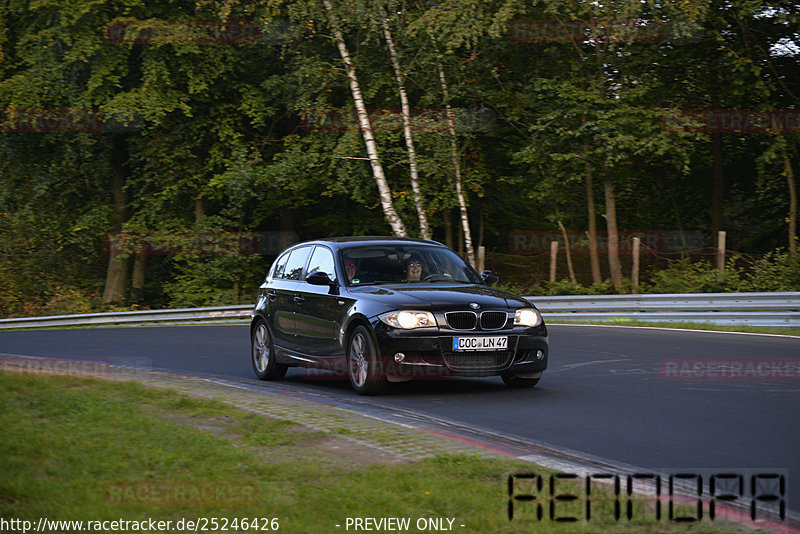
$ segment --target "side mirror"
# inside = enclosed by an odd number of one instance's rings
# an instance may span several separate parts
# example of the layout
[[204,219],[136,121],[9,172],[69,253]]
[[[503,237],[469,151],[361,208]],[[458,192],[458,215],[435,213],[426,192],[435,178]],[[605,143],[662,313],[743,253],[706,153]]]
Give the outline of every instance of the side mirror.
[[480,277],[485,284],[490,285],[494,284],[499,280],[499,276],[491,270],[485,270],[480,273]]
[[334,283],[325,272],[319,271],[309,274],[306,278],[306,282],[312,285],[327,286],[333,286]]

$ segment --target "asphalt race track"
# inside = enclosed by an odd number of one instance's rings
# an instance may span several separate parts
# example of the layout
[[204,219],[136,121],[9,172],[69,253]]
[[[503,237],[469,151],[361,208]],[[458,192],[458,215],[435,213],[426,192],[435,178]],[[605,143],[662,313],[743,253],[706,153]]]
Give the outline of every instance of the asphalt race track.
[[[359,398],[345,382],[291,370],[280,386],[317,394],[357,407],[367,402],[372,406],[409,411],[558,449],[563,448],[650,472],[679,471],[709,474],[720,471],[748,474],[774,472],[786,475],[786,503],[791,516],[797,516],[800,508],[800,382],[796,366],[800,359],[800,338],[641,328],[550,325],[551,364],[536,389],[508,389],[499,378],[420,381],[393,385],[387,396]],[[112,364],[214,376],[255,383],[249,360],[248,326],[177,326],[0,332],[0,356],[34,356],[99,361]],[[745,365],[737,372],[707,365],[730,362]],[[783,371],[795,365],[793,377]]]

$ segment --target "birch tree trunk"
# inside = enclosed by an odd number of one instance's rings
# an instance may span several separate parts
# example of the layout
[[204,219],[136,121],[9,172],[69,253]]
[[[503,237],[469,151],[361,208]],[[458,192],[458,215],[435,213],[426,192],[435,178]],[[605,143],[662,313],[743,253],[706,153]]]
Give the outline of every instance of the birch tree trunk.
[[344,64],[356,110],[360,129],[366,146],[368,157],[378,189],[381,205],[386,218],[395,236],[404,237],[408,234],[401,218],[395,210],[390,189],[381,163],[371,124],[354,67],[341,31],[335,18],[330,0],[323,0],[336,44]]
[[455,125],[454,113],[450,104],[448,85],[441,59],[441,54],[432,31],[427,29],[437,55],[437,61],[436,61],[445,107],[448,130],[450,136],[451,146],[451,157],[453,165],[456,194],[458,199],[465,247],[468,261],[474,268],[476,265],[476,260],[473,248],[472,240],[465,197],[463,193],[462,186],[460,163]]
[[411,113],[404,81],[404,77],[400,65],[387,18],[382,16],[381,20],[384,37],[387,43],[393,68],[397,82],[401,105],[404,133],[409,160],[410,177],[419,224],[421,237],[425,239],[431,239],[427,217],[424,209],[423,200],[418,178],[417,161],[411,126]]

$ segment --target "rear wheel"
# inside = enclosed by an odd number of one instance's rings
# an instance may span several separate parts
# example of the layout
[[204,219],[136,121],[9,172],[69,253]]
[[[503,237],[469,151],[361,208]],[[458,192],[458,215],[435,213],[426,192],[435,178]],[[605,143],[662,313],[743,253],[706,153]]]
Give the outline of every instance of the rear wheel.
[[541,377],[541,372],[524,377],[523,377],[510,373],[503,374],[501,377],[504,383],[510,387],[519,388],[529,388],[537,385]]
[[382,372],[374,343],[368,329],[363,326],[357,326],[350,337],[347,355],[348,375],[352,385],[359,395],[372,395],[380,393],[387,389],[388,383],[385,376]]
[[281,379],[286,373],[288,366],[276,363],[271,335],[266,324],[263,320],[259,320],[253,330],[251,340],[251,362],[255,373],[258,378],[262,380],[268,380]]

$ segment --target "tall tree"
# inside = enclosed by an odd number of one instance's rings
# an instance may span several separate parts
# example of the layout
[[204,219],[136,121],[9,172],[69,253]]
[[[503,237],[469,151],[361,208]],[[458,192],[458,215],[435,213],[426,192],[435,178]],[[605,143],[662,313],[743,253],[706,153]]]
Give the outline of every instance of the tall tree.
[[391,191],[388,184],[380,158],[369,115],[358,80],[355,67],[352,61],[338,20],[330,0],[323,0],[324,5],[333,34],[334,40],[344,65],[357,115],[359,125],[364,141],[373,175],[379,191],[380,200],[385,216],[395,236],[407,236],[405,225],[395,209]]

